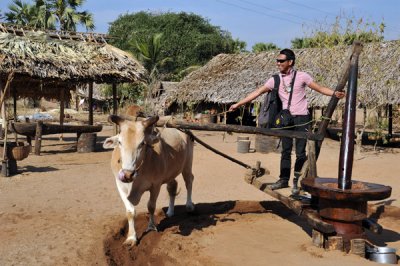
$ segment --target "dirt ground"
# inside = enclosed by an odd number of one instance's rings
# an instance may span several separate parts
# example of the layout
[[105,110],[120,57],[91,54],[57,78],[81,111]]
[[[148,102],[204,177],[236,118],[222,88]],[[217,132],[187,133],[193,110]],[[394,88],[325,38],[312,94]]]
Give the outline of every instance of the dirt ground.
[[[28,158],[18,162],[19,173],[13,177],[0,177],[0,265],[290,265],[374,265],[374,263],[354,255],[345,254],[338,251],[327,251],[314,247],[311,242],[311,228],[306,222],[280,203],[242,180],[246,169],[213,153],[199,145],[195,145],[193,199],[196,204],[196,212],[191,215],[186,214],[183,207],[186,195],[182,177],[177,177],[181,191],[177,198],[176,217],[166,218],[164,213],[168,204],[166,189],[162,188],[157,204],[158,232],[144,233],[147,224],[146,205],[149,194],[145,194],[137,208],[136,228],[139,238],[139,244],[131,249],[123,245],[126,222],[123,205],[119,197],[109,165],[111,151],[101,150],[101,142],[112,133],[112,126],[105,126],[97,137],[98,149],[92,153],[76,153],[75,135],[67,134],[61,142],[57,135],[44,136],[41,156],[30,154]],[[368,234],[374,243],[400,249],[400,207],[399,176],[400,170],[399,149],[387,149],[376,152],[369,149],[354,157],[353,179],[389,185],[393,188],[392,196],[386,201],[369,203],[378,206],[385,206],[387,211],[379,215],[379,223],[385,228],[380,236]],[[195,131],[195,135],[214,147],[248,164],[254,165],[257,159],[270,170],[272,176],[278,176],[280,153],[236,153],[237,134],[223,136],[223,133]],[[340,143],[327,139],[324,143],[318,165],[318,174],[322,177],[337,177]],[[253,144],[255,136],[249,136]]]

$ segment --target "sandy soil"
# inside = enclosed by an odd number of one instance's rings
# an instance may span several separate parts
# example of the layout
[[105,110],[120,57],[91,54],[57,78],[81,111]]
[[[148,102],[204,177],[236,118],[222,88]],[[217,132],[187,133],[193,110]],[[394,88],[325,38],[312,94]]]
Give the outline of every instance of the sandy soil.
[[[158,199],[157,212],[158,232],[144,233],[147,224],[146,205],[149,194],[145,194],[137,208],[138,212],[136,227],[140,243],[132,248],[123,246],[126,223],[123,205],[118,195],[109,165],[111,152],[102,150],[100,142],[112,134],[112,126],[106,126],[98,136],[98,151],[91,153],[76,153],[75,135],[65,135],[61,142],[56,135],[46,136],[43,141],[43,151],[41,156],[30,155],[27,159],[18,162],[19,174],[10,178],[0,177],[0,265],[243,265],[373,265],[376,264],[354,255],[349,255],[336,251],[326,251],[313,246],[310,239],[311,229],[306,222],[280,203],[247,183],[243,180],[245,169],[207,150],[199,145],[195,145],[194,173],[195,177],[193,199],[196,204],[196,213],[190,216],[184,212],[185,192],[182,178],[178,177],[181,192],[177,198],[176,217],[166,219],[164,213],[169,199],[164,187]],[[369,202],[376,205],[386,205],[389,211],[380,215],[379,223],[385,227],[381,236],[369,235],[371,240],[380,245],[386,245],[400,249],[400,207],[400,193],[398,189],[400,167],[398,150],[387,149],[376,152],[367,149],[360,155],[355,155],[353,179],[389,185],[393,188],[392,197],[382,202]],[[240,154],[236,152],[236,134],[223,136],[223,134],[197,131],[196,135],[204,141],[246,163],[253,165],[257,159],[271,171],[271,176],[278,176],[279,164],[279,153],[264,154],[256,153]],[[339,142],[325,140],[318,164],[318,174],[323,177],[336,177],[338,170]]]

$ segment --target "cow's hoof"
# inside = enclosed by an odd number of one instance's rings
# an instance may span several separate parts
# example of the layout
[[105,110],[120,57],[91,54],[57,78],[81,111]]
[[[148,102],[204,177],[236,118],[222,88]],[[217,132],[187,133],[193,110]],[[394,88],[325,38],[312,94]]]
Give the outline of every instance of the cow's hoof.
[[131,238],[127,238],[124,242],[123,244],[126,246],[131,247],[136,245],[137,243],[137,239],[132,237]]
[[146,232],[153,231],[159,232],[158,231],[156,225],[152,224],[149,224],[147,228]]

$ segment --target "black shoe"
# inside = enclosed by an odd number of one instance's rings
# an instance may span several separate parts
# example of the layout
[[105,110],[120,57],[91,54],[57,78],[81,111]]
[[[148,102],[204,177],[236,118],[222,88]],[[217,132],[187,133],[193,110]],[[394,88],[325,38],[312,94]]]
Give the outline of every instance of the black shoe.
[[292,194],[294,195],[298,195],[300,191],[299,187],[298,186],[298,178],[294,178],[293,181]]
[[278,189],[290,187],[288,185],[288,181],[286,180],[279,179],[278,181],[273,184],[269,185],[269,188],[272,190],[276,190]]

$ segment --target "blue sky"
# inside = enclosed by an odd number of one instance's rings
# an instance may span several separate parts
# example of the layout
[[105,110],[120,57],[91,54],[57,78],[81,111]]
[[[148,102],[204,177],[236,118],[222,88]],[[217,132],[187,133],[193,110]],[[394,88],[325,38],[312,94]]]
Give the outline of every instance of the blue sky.
[[[247,49],[251,50],[252,45],[258,42],[271,42],[276,44],[281,48],[290,47],[290,41],[296,37],[303,37],[318,25],[325,23],[330,24],[335,21],[335,16],[343,14],[347,17],[362,18],[367,21],[380,23],[384,21],[387,26],[384,36],[386,40],[400,39],[400,21],[398,17],[398,10],[400,10],[400,0],[263,0],[142,0],[87,0],[81,10],[87,10],[94,14],[96,32],[107,33],[109,23],[115,20],[120,14],[133,13],[140,11],[169,12],[188,12],[197,14],[209,20],[210,23],[230,32],[233,38],[237,38],[247,43]],[[3,12],[8,10],[7,6],[11,3],[11,0],[0,0],[0,8]]]

